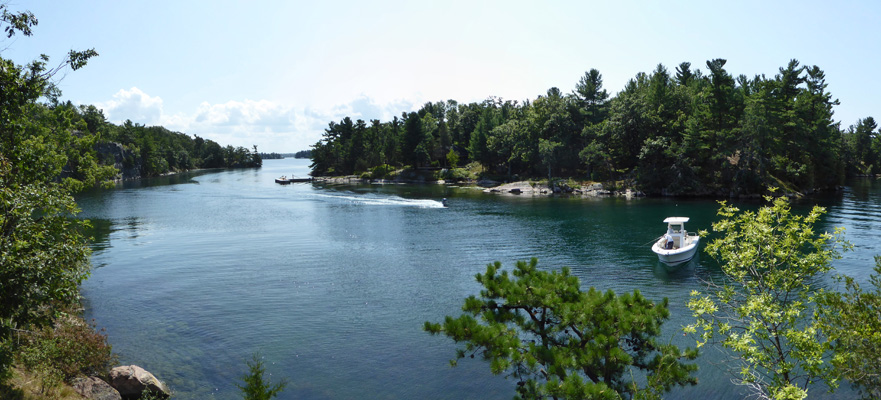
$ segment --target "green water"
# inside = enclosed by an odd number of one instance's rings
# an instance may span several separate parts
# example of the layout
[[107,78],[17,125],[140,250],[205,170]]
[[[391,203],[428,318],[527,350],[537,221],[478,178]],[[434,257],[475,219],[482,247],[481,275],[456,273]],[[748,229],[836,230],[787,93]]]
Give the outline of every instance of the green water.
[[[663,335],[678,344],[693,345],[693,338],[684,337],[678,328],[690,321],[684,304],[691,290],[704,288],[702,281],[718,277],[719,269],[705,254],[675,270],[664,267],[649,249],[649,242],[663,233],[665,216],[690,216],[689,229],[709,229],[719,204],[705,200],[532,197],[488,195],[474,189],[434,185],[374,185],[336,186],[316,184],[276,185],[272,179],[281,175],[306,176],[308,160],[267,160],[262,169],[201,172],[129,184],[113,190],[92,192],[78,198],[85,217],[94,221],[94,271],[83,287],[88,316],[104,327],[122,362],[139,364],[171,385],[179,399],[240,399],[236,384],[246,369],[244,362],[254,351],[261,351],[273,380],[286,377],[290,382],[280,399],[509,399],[514,395],[512,382],[491,374],[487,363],[464,359],[455,369],[448,366],[456,347],[452,341],[423,333],[422,322],[458,313],[464,298],[480,291],[472,276],[497,259],[509,268],[517,260],[538,257],[540,268],[570,267],[584,285],[621,292],[639,289],[647,298],[670,298],[671,315]],[[830,209],[820,228],[844,227],[857,248],[836,263],[837,270],[865,281],[871,272],[873,254],[881,254],[881,183],[860,180],[841,194],[799,203],[798,210],[819,202]],[[699,386],[674,390],[668,398],[740,398],[738,391],[711,353],[700,359]],[[447,197],[449,208],[440,204]]]

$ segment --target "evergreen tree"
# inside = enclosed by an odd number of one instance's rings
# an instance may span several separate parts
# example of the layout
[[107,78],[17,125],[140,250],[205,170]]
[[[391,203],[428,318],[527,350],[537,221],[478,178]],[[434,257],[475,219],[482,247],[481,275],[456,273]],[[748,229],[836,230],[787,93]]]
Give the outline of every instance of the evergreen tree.
[[595,69],[591,69],[580,79],[575,88],[574,94],[580,106],[580,112],[583,119],[582,126],[599,123],[606,118],[606,109],[605,105],[609,96],[608,92],[603,87],[603,81],[602,76],[599,71]]
[[846,140],[852,163],[851,168],[856,174],[867,175],[875,174],[879,169],[879,159],[881,159],[881,153],[879,153],[879,135],[875,135],[875,129],[879,127],[872,117],[868,117],[863,119],[858,120],[856,124],[850,127],[846,135]]
[[688,86],[694,77],[693,73],[690,68],[692,63],[688,62],[681,62],[678,67],[677,65],[675,79],[678,85],[683,86]]
[[429,150],[430,146],[427,142],[422,121],[417,113],[412,112],[405,118],[402,146],[402,156],[405,163],[415,167],[423,165],[429,162],[430,158]]
[[243,385],[235,385],[241,390],[244,400],[269,400],[276,397],[284,389],[287,384],[285,379],[274,385],[265,377],[265,367],[259,354],[254,354],[251,361],[247,362],[249,370],[248,374],[242,376]]
[[[517,380],[517,396],[526,399],[554,398],[577,399],[588,398],[617,399],[622,397],[657,398],[675,385],[696,385],[696,378],[690,376],[698,367],[683,360],[694,360],[697,354],[694,350],[681,351],[675,346],[657,342],[661,324],[669,317],[667,299],[654,303],[636,292],[617,295],[611,291],[603,292],[590,288],[587,292],[581,291],[579,281],[565,268],[561,271],[546,272],[537,269],[537,259],[528,262],[519,261],[511,274],[502,270],[499,262],[488,265],[485,273],[475,277],[483,286],[479,297],[471,296],[465,300],[462,316],[456,317],[447,316],[443,323],[426,322],[424,329],[434,335],[443,334],[464,345],[450,363],[456,366],[457,360],[478,355],[489,362],[493,374],[504,374]],[[648,374],[646,386],[641,388],[632,379],[634,369]]]

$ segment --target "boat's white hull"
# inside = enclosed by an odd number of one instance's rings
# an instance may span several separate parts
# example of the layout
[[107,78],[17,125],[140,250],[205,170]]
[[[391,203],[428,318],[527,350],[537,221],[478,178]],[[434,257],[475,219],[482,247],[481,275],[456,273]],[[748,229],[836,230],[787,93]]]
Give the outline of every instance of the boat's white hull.
[[699,241],[699,237],[689,236],[688,244],[682,247],[668,250],[663,248],[663,240],[655,243],[652,247],[653,252],[657,254],[659,261],[669,265],[682,263],[691,260],[694,256],[698,248]]

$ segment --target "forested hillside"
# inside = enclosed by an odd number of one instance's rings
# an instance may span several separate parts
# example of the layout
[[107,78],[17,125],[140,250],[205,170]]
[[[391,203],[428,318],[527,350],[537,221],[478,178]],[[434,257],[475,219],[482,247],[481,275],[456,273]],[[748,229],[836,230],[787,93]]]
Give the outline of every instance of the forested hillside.
[[847,175],[880,174],[881,143],[874,120],[869,117],[844,130],[833,118],[833,107],[839,103],[827,90],[826,76],[818,66],[803,66],[793,59],[773,77],[734,75],[725,70],[726,59],[707,60],[705,72],[684,61],[671,72],[661,64],[651,74],[639,73],[613,98],[603,87],[602,75],[594,68],[584,74],[569,94],[553,87],[535,99],[519,102],[491,97],[480,103],[460,104],[453,100],[426,104],[416,112],[404,113],[388,122],[345,119],[330,123],[322,139],[312,147],[313,175],[345,175],[366,171],[378,165],[454,167],[477,161],[493,175],[565,177],[599,181],[621,181],[651,194],[686,195],[736,195],[764,193],[769,187],[779,187],[790,192],[807,192],[839,186]]
[[[243,147],[223,146],[211,140],[172,131],[160,126],[146,126],[134,123],[128,120],[119,125],[108,122],[102,112],[94,106],[74,106],[69,102],[45,107],[45,112],[70,118],[81,134],[96,135],[96,143],[117,143],[123,146],[125,153],[123,168],[137,167],[142,177],[154,176],[173,171],[187,170],[196,168],[243,167],[254,167],[262,165],[262,160],[254,145],[253,151]],[[108,154],[102,154],[98,157],[103,164],[112,165],[113,163]]]

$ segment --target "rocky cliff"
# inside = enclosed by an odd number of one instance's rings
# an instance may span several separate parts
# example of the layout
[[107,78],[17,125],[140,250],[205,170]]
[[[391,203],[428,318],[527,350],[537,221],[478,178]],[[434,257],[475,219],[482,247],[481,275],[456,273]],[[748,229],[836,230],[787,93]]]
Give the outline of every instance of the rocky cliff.
[[120,172],[116,179],[121,181],[139,179],[141,178],[142,164],[141,156],[132,151],[124,148],[120,143],[99,143],[95,145],[95,149],[98,154],[98,158],[104,165],[114,165]]

